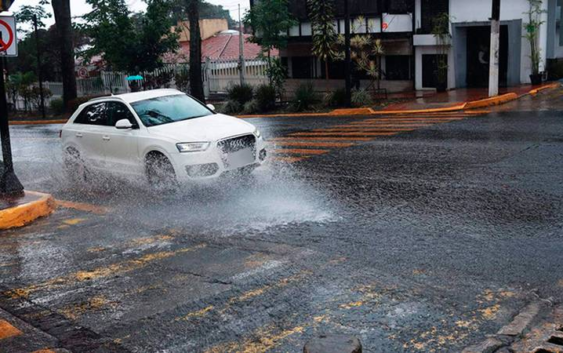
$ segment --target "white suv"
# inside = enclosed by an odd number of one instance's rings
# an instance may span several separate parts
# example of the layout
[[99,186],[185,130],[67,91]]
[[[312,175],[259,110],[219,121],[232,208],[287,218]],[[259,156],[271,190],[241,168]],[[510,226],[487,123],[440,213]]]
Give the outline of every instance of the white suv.
[[84,180],[90,171],[99,170],[126,176],[146,176],[152,185],[163,185],[196,179],[217,177],[227,171],[238,170],[249,173],[266,159],[265,144],[259,131],[251,124],[236,118],[215,113],[212,106],[206,106],[193,98],[177,90],[163,89],[98,98],[81,105],[64,126],[61,132],[66,167],[72,177]]

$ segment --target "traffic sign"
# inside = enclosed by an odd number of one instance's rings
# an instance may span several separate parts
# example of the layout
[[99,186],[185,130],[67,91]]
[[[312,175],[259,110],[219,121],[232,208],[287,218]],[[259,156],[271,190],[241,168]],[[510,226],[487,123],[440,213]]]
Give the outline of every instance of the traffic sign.
[[18,55],[17,38],[16,24],[15,17],[11,16],[0,16],[0,56],[9,57],[15,57]]
[[3,11],[8,11],[11,6],[13,2],[13,0],[0,0],[0,10]]

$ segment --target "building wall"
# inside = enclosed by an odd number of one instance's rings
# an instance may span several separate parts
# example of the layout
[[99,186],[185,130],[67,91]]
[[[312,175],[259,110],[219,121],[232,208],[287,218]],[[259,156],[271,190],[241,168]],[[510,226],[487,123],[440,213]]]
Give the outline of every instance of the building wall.
[[[208,39],[218,33],[229,29],[228,27],[228,23],[226,19],[203,19],[199,21],[201,37],[202,40]],[[184,21],[179,23],[177,27],[173,27],[172,30],[175,31],[178,27],[180,28],[179,39],[180,42],[188,42],[190,39],[189,21]]]
[[[449,0],[450,15],[452,19],[452,27],[461,27],[476,24],[487,25],[490,21],[492,6],[491,0]],[[520,29],[519,37],[515,27],[511,26],[511,33],[512,47],[520,49],[519,57],[520,69],[519,82],[510,82],[514,84],[530,83],[531,66],[530,56],[530,44],[522,37],[524,29]],[[516,21],[527,22],[525,12],[529,11],[529,0],[506,0],[501,2],[501,22],[508,24]],[[422,89],[422,54],[435,54],[437,50],[430,35],[416,35],[414,41],[416,46],[416,89]],[[541,58],[540,71],[545,70],[548,38],[548,0],[544,0],[543,5],[545,12],[541,17],[545,23],[540,27],[539,44],[541,51]],[[456,71],[456,61],[453,54],[463,55],[463,50],[450,51],[450,68],[448,84],[450,89],[457,87],[455,78],[466,73]],[[415,29],[421,28],[421,0],[415,0]],[[557,53],[563,54],[563,47],[557,47]],[[458,40],[452,44],[459,45],[463,42]],[[518,39],[520,43],[513,42]]]

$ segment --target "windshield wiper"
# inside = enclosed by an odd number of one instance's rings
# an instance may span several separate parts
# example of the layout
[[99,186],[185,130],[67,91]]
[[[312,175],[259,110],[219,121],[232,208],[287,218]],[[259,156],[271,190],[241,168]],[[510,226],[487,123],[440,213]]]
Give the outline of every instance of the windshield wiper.
[[164,122],[172,122],[174,121],[172,118],[165,115],[155,110],[150,110],[145,113],[151,117],[155,118],[160,117],[164,118]]

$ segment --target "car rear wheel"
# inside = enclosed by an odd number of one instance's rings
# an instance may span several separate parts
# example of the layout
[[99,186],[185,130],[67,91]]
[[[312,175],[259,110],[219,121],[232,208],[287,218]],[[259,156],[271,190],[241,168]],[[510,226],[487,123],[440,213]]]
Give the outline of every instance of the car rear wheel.
[[73,148],[70,148],[66,150],[64,158],[64,167],[65,173],[68,179],[72,182],[76,184],[84,184],[88,182],[89,177],[89,173],[82,158],[77,150]]
[[175,172],[172,163],[163,155],[159,153],[152,153],[147,156],[146,163],[146,170],[148,181],[152,188],[159,190],[174,190],[177,186],[177,182]]

